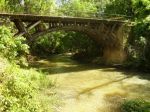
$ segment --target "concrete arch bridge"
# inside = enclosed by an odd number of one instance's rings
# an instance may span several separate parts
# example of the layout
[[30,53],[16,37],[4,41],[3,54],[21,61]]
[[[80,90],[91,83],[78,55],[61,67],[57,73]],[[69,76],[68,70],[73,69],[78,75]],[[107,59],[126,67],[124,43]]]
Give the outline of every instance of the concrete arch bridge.
[[77,17],[62,17],[42,16],[38,15],[22,14],[14,14],[2,13],[1,15],[0,13],[0,18],[7,19],[5,18],[9,18],[15,25],[15,29],[16,28],[18,32],[14,35],[20,35],[24,36],[27,40],[28,42],[32,42],[34,41],[40,36],[53,31],[63,30],[68,31],[74,31],[81,32],[86,34],[97,43],[103,46],[103,57],[104,61],[106,64],[117,63],[121,63],[125,58],[123,48],[123,37],[124,33],[123,29],[126,23],[126,22],[120,20],[106,19],[85,18]]

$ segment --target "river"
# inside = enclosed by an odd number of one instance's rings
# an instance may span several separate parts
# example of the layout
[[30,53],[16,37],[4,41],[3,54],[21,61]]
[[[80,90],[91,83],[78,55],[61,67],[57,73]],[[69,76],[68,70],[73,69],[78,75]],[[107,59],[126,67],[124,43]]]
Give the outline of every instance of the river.
[[144,74],[135,72],[121,70],[111,67],[101,67],[96,65],[90,64],[82,64],[75,61],[70,58],[70,55],[56,55],[50,57],[46,59],[41,59],[35,62],[34,61],[34,66],[42,71],[46,72],[48,73],[47,78],[56,80],[57,87],[56,90],[58,95],[62,102],[61,105],[55,107],[55,112],[120,112],[120,108],[119,107],[122,102],[126,99],[141,98],[148,100],[150,100],[150,83],[148,74]]

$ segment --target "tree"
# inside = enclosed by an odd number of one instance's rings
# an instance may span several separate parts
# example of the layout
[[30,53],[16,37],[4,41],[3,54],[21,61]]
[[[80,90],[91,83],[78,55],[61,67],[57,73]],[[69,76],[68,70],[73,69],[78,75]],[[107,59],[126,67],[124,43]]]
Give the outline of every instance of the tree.
[[59,7],[59,11],[60,15],[69,16],[86,17],[91,17],[95,16],[95,14],[97,11],[96,5],[92,2],[85,1],[79,0],[71,0],[67,2],[65,2],[63,1],[61,5]]
[[8,11],[15,13],[20,13],[35,14],[44,14],[51,15],[53,11],[53,13],[54,13],[56,6],[55,1],[53,0],[6,0],[6,4],[7,2],[10,10]]
[[105,13],[112,14],[119,14],[129,16],[133,16],[134,15],[133,12],[132,5],[132,1],[130,0],[115,0],[110,2],[106,5],[105,12]]
[[8,10],[7,5],[8,2],[4,0],[0,0],[0,11],[2,12],[6,12],[4,11]]
[[130,35],[126,46],[127,46],[129,54],[130,54],[131,61],[133,62],[133,66],[136,66],[140,68],[148,68],[149,70],[150,60],[150,53],[149,55],[150,43],[149,45],[150,41],[150,0],[114,0],[114,1],[108,4],[107,5],[105,11],[106,12],[112,14],[110,13],[115,13],[124,15],[131,16],[133,22],[134,20],[135,24],[132,28],[131,35]]

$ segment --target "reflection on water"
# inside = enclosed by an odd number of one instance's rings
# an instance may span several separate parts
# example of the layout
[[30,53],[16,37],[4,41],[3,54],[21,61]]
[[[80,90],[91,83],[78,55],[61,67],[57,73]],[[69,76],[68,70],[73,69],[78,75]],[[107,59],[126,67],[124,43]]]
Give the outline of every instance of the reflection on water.
[[119,106],[124,99],[129,98],[143,98],[147,100],[150,100],[150,82],[147,77],[145,78],[144,74],[143,74],[121,71],[114,68],[99,67],[94,65],[82,64],[76,62],[72,60],[71,60],[70,56],[62,55],[58,55],[51,57],[48,59],[42,59],[33,63],[34,67],[40,69],[40,70],[48,73],[49,75],[46,77],[57,79],[58,86],[57,91],[61,99],[63,100],[64,104],[59,107],[56,108],[56,112],[120,112],[120,110]]

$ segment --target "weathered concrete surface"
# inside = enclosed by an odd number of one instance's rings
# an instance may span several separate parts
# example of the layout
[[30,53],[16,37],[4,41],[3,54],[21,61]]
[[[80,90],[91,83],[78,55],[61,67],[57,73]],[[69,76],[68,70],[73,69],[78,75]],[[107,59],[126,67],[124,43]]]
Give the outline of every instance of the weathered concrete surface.
[[[22,35],[27,38],[29,44],[30,43],[31,43],[37,39],[38,37],[50,32],[61,30],[70,31],[75,31],[84,33],[88,35],[97,43],[104,48],[103,49],[103,59],[106,64],[119,63],[123,62],[125,55],[124,57],[123,44],[123,26],[125,22],[120,20],[101,19],[89,18],[68,17],[59,17],[43,16],[39,15],[19,14],[0,14],[0,17],[3,18],[8,18],[13,22],[15,23],[17,30],[18,28],[18,33],[15,34],[18,35]],[[34,33],[32,29],[36,29]]]
[[120,28],[116,30],[116,41],[115,41],[111,43],[115,43],[115,45],[111,47],[112,46],[108,47],[106,45],[106,49],[105,47],[103,57],[104,59],[106,64],[121,63],[124,61],[125,61],[126,57],[126,54],[124,50],[123,41],[124,35],[123,28],[125,27],[122,26],[120,27],[118,27]]

